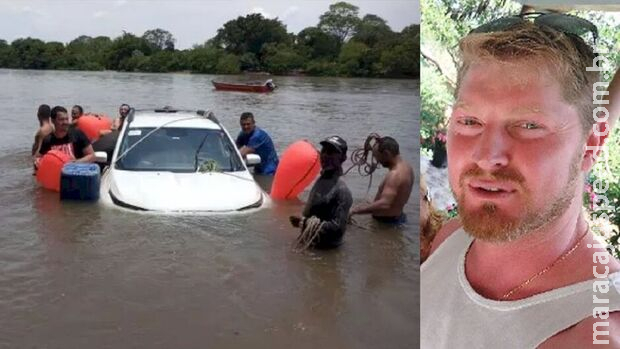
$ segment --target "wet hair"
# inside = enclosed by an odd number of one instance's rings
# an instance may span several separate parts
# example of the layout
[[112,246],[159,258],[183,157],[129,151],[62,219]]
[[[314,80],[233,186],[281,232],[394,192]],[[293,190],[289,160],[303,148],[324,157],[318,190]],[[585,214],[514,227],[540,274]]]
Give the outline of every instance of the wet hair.
[[78,109],[80,114],[83,114],[83,110],[82,106],[78,105],[74,105],[72,109],[75,108],[77,108]]
[[592,116],[593,105],[592,88],[596,82],[601,81],[599,72],[585,69],[593,64],[595,54],[590,46],[583,41],[579,36],[563,33],[547,26],[540,26],[527,21],[512,26],[509,30],[487,33],[476,33],[468,35],[461,40],[459,44],[461,63],[458,69],[457,85],[454,96],[458,96],[460,86],[467,72],[472,65],[478,63],[496,63],[505,64],[507,72],[516,66],[524,66],[529,68],[538,75],[541,70],[554,79],[559,85],[561,94],[565,102],[574,106],[580,115],[582,126],[585,132],[590,130],[595,120]]
[[384,153],[386,151],[391,152],[389,153],[393,156],[399,155],[399,145],[396,140],[391,137],[387,136],[379,139],[378,143],[378,147],[377,149],[380,153]]
[[123,107],[124,106],[128,106],[126,107],[131,108],[129,104],[124,103],[120,105],[119,109]]
[[44,121],[49,119],[51,114],[51,110],[49,105],[45,104],[41,104],[38,109],[37,114],[38,119],[40,122],[40,123]]
[[51,111],[51,119],[54,120],[55,120],[58,114],[58,113],[62,112],[67,113],[67,111],[64,107],[60,106],[55,106]]
[[255,121],[253,114],[250,112],[243,112],[240,117],[240,121],[242,121],[248,119],[252,119],[250,120]]

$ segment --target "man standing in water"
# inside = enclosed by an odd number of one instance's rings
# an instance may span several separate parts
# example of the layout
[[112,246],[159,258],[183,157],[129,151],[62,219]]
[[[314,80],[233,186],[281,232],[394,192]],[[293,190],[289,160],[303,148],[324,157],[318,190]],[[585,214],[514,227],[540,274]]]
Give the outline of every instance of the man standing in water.
[[[602,145],[606,120],[594,120],[593,91],[600,80],[599,72],[587,68],[596,65],[597,58],[592,49],[574,32],[596,34],[596,26],[580,18],[561,14],[524,14],[498,19],[474,30],[460,41],[461,65],[459,69],[455,102],[449,124],[447,145],[449,182],[458,203],[460,226],[440,230],[433,243],[430,256],[421,267],[421,346],[432,348],[592,348],[597,340],[608,341],[606,348],[619,348],[620,342],[620,264],[592,234],[583,210],[584,177],[596,162],[594,149]],[[601,194],[608,183],[597,180],[595,186]]]
[[301,227],[303,233],[310,217],[316,217],[322,224],[311,244],[314,248],[332,248],[340,245],[346,229],[348,212],[352,204],[351,192],[341,178],[343,172],[342,165],[346,159],[347,147],[345,140],[338,136],[331,136],[321,142],[321,148],[320,158],[322,170],[319,178],[312,188],[307,202],[303,211],[303,217],[291,216],[290,221],[294,227]]
[[39,123],[39,128],[35,135],[34,142],[32,148],[32,155],[33,157],[38,153],[41,146],[42,140],[54,131],[54,127],[50,119],[51,113],[50,105],[45,104],[41,104],[38,109],[37,116]]
[[378,139],[373,148],[373,154],[380,164],[389,170],[380,186],[373,202],[369,204],[358,205],[351,210],[350,215],[363,214],[372,214],[373,218],[380,222],[392,224],[401,224],[406,222],[406,216],[402,211],[409,198],[413,188],[414,176],[413,168],[401,157],[399,150],[399,146],[395,139],[388,137],[383,137]]
[[83,108],[79,105],[74,105],[71,110],[71,115],[72,123],[76,123],[79,118],[83,116],[84,112],[83,113]]
[[241,130],[236,140],[236,144],[242,156],[245,158],[247,154],[255,153],[261,157],[261,164],[254,167],[254,174],[267,175],[271,176],[275,174],[279,161],[276,151],[271,138],[264,130],[256,126],[253,114],[249,112],[245,112],[241,114],[240,121]]
[[39,158],[51,150],[57,150],[63,152],[76,162],[94,162],[95,158],[93,149],[86,135],[79,129],[72,127],[67,111],[64,107],[56,106],[51,111],[51,118],[55,128],[54,132],[45,137],[43,140],[35,162],[37,165]]
[[[119,117],[115,119],[114,120],[112,124],[111,129],[104,130],[100,130],[99,132],[100,136],[104,136],[113,132],[114,131],[120,131],[131,108],[128,104],[122,104],[119,108]],[[115,132],[116,135],[119,132]]]

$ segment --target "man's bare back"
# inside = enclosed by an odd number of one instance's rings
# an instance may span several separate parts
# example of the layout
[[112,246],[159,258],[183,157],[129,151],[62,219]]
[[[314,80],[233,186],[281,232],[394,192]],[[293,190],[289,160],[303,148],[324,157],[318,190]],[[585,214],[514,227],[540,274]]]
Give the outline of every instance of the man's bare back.
[[35,156],[39,151],[42,142],[45,137],[54,132],[54,128],[52,124],[50,123],[44,123],[38,130],[35,135],[34,140],[34,142],[32,148],[32,156]]

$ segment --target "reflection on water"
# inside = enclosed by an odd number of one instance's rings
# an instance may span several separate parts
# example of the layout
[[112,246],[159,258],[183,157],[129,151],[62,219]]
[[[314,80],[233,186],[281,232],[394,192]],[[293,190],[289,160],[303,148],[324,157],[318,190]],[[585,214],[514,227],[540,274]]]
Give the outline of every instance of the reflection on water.
[[[307,191],[297,201],[273,203],[272,207],[249,214],[209,216],[143,214],[105,207],[99,203],[61,202],[57,195],[36,186],[31,170],[28,151],[36,125],[36,109],[39,104],[83,105],[85,109],[115,115],[119,104],[126,102],[143,109],[170,104],[179,108],[212,109],[234,137],[238,131],[238,114],[252,110],[259,126],[270,132],[279,153],[296,140],[307,139],[316,144],[327,135],[338,134],[346,139],[351,150],[361,145],[371,131],[395,137],[401,144],[401,152],[410,163],[417,163],[418,89],[416,81],[283,77],[274,79],[280,88],[271,94],[226,93],[212,90],[211,76],[174,74],[144,74],[22,71],[0,70],[0,85],[12,87],[0,93],[7,108],[0,118],[7,127],[0,130],[0,266],[0,348],[121,348],[132,347],[167,348],[177,347],[251,348],[412,348],[418,341],[418,255],[417,220],[417,187],[406,210],[410,223],[401,227],[388,227],[363,216],[356,219],[361,227],[349,226],[340,249],[295,253],[290,249],[298,232],[289,225],[288,216],[301,212]],[[365,199],[368,179],[352,172],[344,178],[356,203]],[[385,170],[379,169],[368,196],[372,197]],[[258,177],[257,181],[268,190],[271,181]]]

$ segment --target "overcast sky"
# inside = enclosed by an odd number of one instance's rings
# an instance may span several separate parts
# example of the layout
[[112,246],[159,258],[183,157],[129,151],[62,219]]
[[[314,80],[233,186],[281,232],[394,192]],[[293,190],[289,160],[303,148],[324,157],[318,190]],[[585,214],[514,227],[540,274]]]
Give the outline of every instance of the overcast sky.
[[[62,0],[34,1],[0,0],[0,38],[10,42],[18,38],[32,37],[47,41],[58,41],[67,43],[81,35],[96,36],[102,35],[114,38],[122,34],[123,30],[140,36],[147,30],[157,28],[165,29],[172,33],[176,40],[176,47],[180,49],[190,48],[195,44],[201,44],[215,35],[225,22],[252,13],[260,13],[269,18],[277,17],[286,25],[288,32],[296,33],[309,26],[317,25],[320,15],[329,10],[329,5],[339,1],[311,0],[225,0],[188,0],[166,1],[111,0],[107,1],[95,0],[72,1]],[[409,24],[420,23],[419,0],[350,0],[346,1],[359,7],[360,17],[368,13],[376,14],[386,20],[393,31],[399,31]]]

